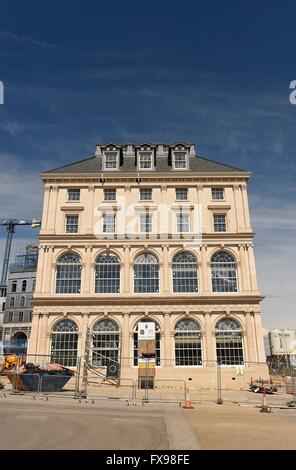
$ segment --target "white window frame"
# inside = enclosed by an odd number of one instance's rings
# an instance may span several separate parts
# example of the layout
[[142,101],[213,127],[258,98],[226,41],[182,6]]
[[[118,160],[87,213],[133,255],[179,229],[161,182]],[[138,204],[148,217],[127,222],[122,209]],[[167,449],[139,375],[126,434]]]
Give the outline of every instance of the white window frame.
[[[140,151],[138,155],[138,170],[141,171],[146,171],[153,170],[153,152],[151,151]],[[150,167],[148,168],[143,168],[141,165],[141,157],[146,156],[150,155]]]
[[[182,171],[186,171],[188,168],[188,153],[185,151],[174,151],[173,154],[173,166],[174,170]],[[177,167],[176,164],[176,157],[180,155],[184,155],[185,159],[185,167]]]
[[[221,187],[213,187],[211,188],[211,192],[212,200],[215,201],[224,201],[225,199],[225,188]],[[221,198],[213,197],[213,191],[215,191],[216,190],[222,190],[223,194],[222,192],[223,197]]]
[[[116,201],[117,199],[117,189],[115,188],[105,188],[103,189],[104,201],[108,201],[109,202]],[[113,199],[107,199],[106,196],[106,191],[111,191],[115,192],[115,198]]]
[[[116,233],[116,214],[112,213],[111,214],[105,213],[102,217],[102,233],[109,234]],[[106,224],[106,218],[109,218],[107,217],[112,217],[114,222],[111,226],[111,223]],[[114,228],[114,230],[104,230],[104,227],[108,227],[110,226]]]
[[[176,201],[188,201],[188,188],[182,187],[177,187],[179,188],[175,188],[175,195]],[[179,198],[177,197],[178,191],[178,190],[181,191],[186,191],[186,198]]]
[[[68,234],[75,234],[79,233],[79,214],[66,214],[65,217],[65,233]],[[77,217],[78,222],[77,225],[77,231],[75,232],[71,232],[67,231],[67,218],[70,217]],[[72,225],[74,225],[73,223]]]
[[[226,233],[228,231],[227,214],[223,213],[214,213],[213,216],[213,232],[216,233]],[[224,216],[225,222],[225,230],[215,230],[215,217],[217,216]]]
[[[190,214],[188,213],[179,212],[177,213],[176,214],[176,233],[181,233],[179,234],[186,233],[190,233]],[[180,223],[178,219],[180,218],[178,217],[184,217],[184,216],[188,218],[188,229],[187,231],[181,230],[179,230],[179,228],[182,224],[182,228],[184,226],[184,222]]]
[[[104,165],[103,166],[105,171],[115,171],[119,169],[119,155],[117,151],[106,151],[103,156]],[[115,156],[115,163],[116,163],[114,168],[108,168],[107,165],[107,157],[109,156]]]
[[[81,196],[81,192],[80,188],[68,188],[67,191],[67,201],[72,202],[80,202]],[[77,199],[70,199],[70,191],[76,191],[78,192],[79,190],[79,198]]]
[[[153,190],[152,188],[148,188],[144,187],[145,188],[140,188],[139,191],[139,200],[142,201],[152,201],[153,199]],[[149,191],[151,192],[151,196],[148,200],[148,198],[142,198],[141,196],[143,191]]]
[[[143,234],[148,233],[152,233],[153,231],[153,215],[152,213],[147,211],[148,212],[143,212],[139,214],[139,232]],[[146,219],[143,223],[142,221],[142,217],[146,217],[145,218],[148,216],[150,220],[148,226],[150,226],[151,230],[147,231],[148,230],[142,230],[142,226],[147,226],[147,222]]]

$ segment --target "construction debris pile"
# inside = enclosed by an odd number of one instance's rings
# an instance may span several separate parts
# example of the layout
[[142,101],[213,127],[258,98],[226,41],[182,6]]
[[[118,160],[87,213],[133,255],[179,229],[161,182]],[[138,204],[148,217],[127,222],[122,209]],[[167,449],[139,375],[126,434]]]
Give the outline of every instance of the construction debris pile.
[[74,372],[68,368],[55,363],[39,364],[27,363],[20,365],[11,360],[12,361],[6,361],[2,366],[1,374],[6,376],[11,383],[15,391],[23,392],[27,391],[40,392],[54,392],[61,391],[67,382],[74,376]]

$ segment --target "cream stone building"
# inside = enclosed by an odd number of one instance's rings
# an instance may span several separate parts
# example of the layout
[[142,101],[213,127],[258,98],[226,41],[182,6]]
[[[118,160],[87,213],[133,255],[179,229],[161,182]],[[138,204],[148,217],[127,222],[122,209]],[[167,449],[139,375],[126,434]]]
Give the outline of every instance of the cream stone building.
[[28,353],[51,355],[56,360],[69,356],[63,363],[74,366],[77,356],[84,356],[87,331],[92,333],[92,355],[95,366],[105,367],[109,358],[120,362],[122,378],[138,378],[138,322],[144,320],[156,322],[156,378],[192,379],[192,384],[215,386],[217,360],[223,366],[223,386],[238,388],[246,385],[250,378],[267,378],[260,310],[261,297],[257,285],[253,245],[254,234],[250,222],[247,191],[249,172],[197,156],[194,144],[178,142],[172,145],[144,143],[140,145],[98,144],[93,157],[42,174],[45,190],[36,285],[33,301],[33,321]]

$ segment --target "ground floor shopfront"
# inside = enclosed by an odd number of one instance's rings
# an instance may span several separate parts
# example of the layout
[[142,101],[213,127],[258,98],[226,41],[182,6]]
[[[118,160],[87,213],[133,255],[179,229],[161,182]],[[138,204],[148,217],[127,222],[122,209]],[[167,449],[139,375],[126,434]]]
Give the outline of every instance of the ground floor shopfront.
[[223,367],[222,386],[226,388],[245,388],[250,380],[259,378],[268,379],[268,372],[264,350],[260,311],[258,305],[240,304],[212,304],[202,305],[190,304],[182,305],[146,303],[146,305],[132,304],[96,306],[78,305],[39,305],[34,307],[32,330],[27,354],[49,355],[57,362],[62,362],[70,367],[75,365],[76,357],[84,357],[87,340],[90,336],[89,357],[94,366],[105,368],[109,359],[120,362],[122,378],[138,379],[138,321],[155,321],[156,337],[155,379],[170,379],[191,380],[192,386],[207,387],[215,387],[217,379],[216,369],[218,363]]

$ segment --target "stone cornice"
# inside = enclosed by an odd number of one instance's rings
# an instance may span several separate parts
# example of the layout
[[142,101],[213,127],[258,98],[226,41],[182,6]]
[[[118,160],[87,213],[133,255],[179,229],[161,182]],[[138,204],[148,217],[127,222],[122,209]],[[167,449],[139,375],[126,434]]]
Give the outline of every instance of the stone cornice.
[[240,304],[257,305],[265,298],[259,295],[215,296],[198,296],[194,297],[190,296],[186,297],[168,296],[155,295],[141,296],[125,296],[121,294],[118,297],[114,295],[110,297],[105,297],[91,296],[87,297],[79,296],[61,296],[35,297],[32,301],[32,306],[50,306],[54,305],[67,306],[77,305],[78,306],[86,305],[90,306],[113,305],[146,305],[149,299],[149,306],[156,304],[169,305],[179,305],[183,306],[184,304],[205,305],[223,305],[228,304],[235,305]]
[[[195,183],[202,182],[203,184],[206,182],[224,182],[239,183],[246,182],[251,175],[251,172],[226,172],[222,174],[212,173],[207,173],[199,172],[195,174],[191,172],[173,173],[161,173],[153,172],[153,174],[146,174],[140,171],[141,182],[147,181],[152,182],[185,181]],[[87,187],[88,183],[97,184],[99,188],[103,185],[100,180],[101,176],[101,173],[88,173],[72,174],[62,173],[58,174],[42,173],[40,176],[43,181],[51,184],[56,183],[85,183]],[[128,173],[106,174],[104,171],[104,178],[105,182],[115,181],[113,182],[137,183],[138,175],[137,173]]]
[[[212,240],[219,244],[226,239],[231,246],[237,245],[239,240],[241,245],[241,240],[248,240],[248,242],[254,238],[254,232],[246,232],[234,233],[236,232],[228,233],[221,232],[217,233],[205,233],[201,234],[203,244],[208,244],[208,241]],[[121,243],[128,240],[131,244],[137,242],[136,238],[129,237],[123,238],[123,234],[117,234],[118,238],[111,239],[110,237],[100,238],[93,234],[84,234],[80,233],[78,234],[71,234],[71,240],[79,241],[82,245],[86,240],[88,241],[92,240],[101,242],[104,241],[111,243]],[[150,245],[153,241],[164,243],[183,243],[184,241],[190,241],[194,242],[194,239],[187,237],[176,239],[172,238],[172,235],[165,239],[159,234],[155,234],[155,238],[151,238],[151,233],[147,241]],[[43,242],[64,241],[66,244],[69,234],[55,234],[39,233],[39,240]],[[135,234],[138,238],[139,242],[143,243],[143,237],[139,234]]]

